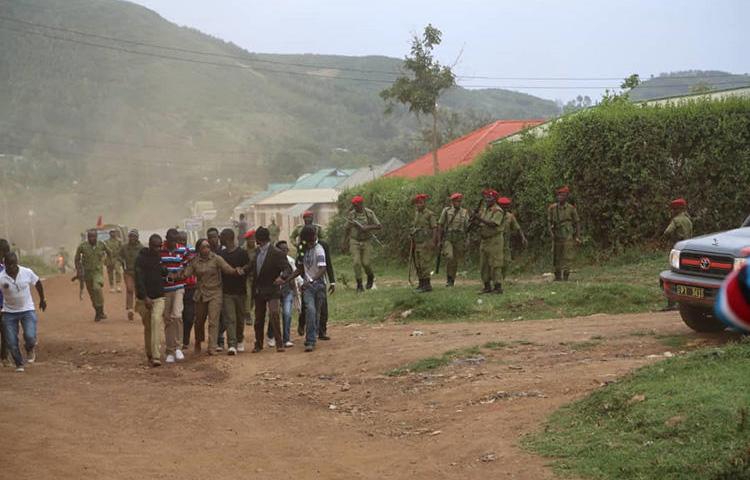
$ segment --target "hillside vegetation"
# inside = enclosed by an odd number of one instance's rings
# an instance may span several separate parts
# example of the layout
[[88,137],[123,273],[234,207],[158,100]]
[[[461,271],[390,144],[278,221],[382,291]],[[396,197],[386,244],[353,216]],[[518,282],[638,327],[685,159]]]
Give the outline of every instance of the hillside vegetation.
[[[23,155],[24,160],[9,170],[12,182],[23,196],[28,189],[37,189],[36,210],[57,212],[46,220],[58,226],[63,212],[78,211],[90,222],[100,213],[113,221],[151,223],[160,220],[148,206],[157,200],[167,211],[159,211],[159,217],[182,217],[185,201],[211,184],[242,183],[236,194],[262,187],[270,177],[292,177],[322,166],[364,165],[386,161],[392,156],[408,160],[425,150],[418,138],[419,124],[403,111],[386,117],[378,92],[394,79],[401,60],[383,57],[351,57],[312,55],[272,55],[251,53],[190,28],[175,26],[144,6],[113,0],[27,0],[16,2],[2,1],[0,16],[23,21],[0,20],[0,153]],[[511,91],[470,91],[459,88],[447,93],[440,106],[476,118],[533,118],[554,116],[559,110],[553,102]],[[136,43],[125,43],[111,39],[128,39]],[[35,25],[54,26],[54,30]]]

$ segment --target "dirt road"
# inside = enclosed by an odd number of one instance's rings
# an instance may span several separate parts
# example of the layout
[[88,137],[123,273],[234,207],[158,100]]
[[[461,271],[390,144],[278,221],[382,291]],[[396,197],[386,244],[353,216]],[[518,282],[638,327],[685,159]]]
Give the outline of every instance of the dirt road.
[[[107,294],[109,320],[94,325],[88,301],[78,302],[77,286],[58,276],[47,281],[50,310],[40,316],[38,362],[21,375],[8,368],[0,370],[0,479],[218,479],[222,478],[371,479],[422,479],[553,478],[547,460],[524,452],[518,445],[520,437],[538,427],[548,413],[633,369],[653,361],[668,350],[657,335],[687,336],[688,347],[721,341],[721,337],[695,336],[673,313],[591,317],[561,320],[502,323],[371,325],[332,326],[332,339],[310,355],[297,346],[280,355],[271,351],[234,357],[189,356],[183,364],[152,369],[144,367],[141,322],[127,322],[121,295]],[[387,377],[385,371],[452,349],[485,344],[490,341],[505,342],[496,349],[484,349],[481,356],[423,374]]]

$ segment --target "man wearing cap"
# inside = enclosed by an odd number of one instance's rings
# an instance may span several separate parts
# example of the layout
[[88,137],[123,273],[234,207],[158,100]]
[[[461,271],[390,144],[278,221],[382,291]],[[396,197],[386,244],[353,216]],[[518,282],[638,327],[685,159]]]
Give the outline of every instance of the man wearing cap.
[[502,286],[502,274],[504,243],[504,232],[503,228],[505,213],[497,204],[498,192],[492,189],[486,188],[482,193],[485,204],[474,220],[478,225],[478,232],[480,239],[480,267],[481,277],[484,287],[480,294],[494,293],[499,294],[503,293]]
[[78,247],[75,254],[75,265],[78,278],[83,278],[93,306],[96,311],[94,321],[98,322],[107,318],[104,312],[104,300],[102,292],[103,284],[103,266],[106,258],[110,257],[110,252],[104,243],[97,239],[97,231],[94,229],[87,231],[86,241],[82,242]]
[[570,190],[566,185],[556,191],[556,202],[549,206],[547,218],[549,232],[553,240],[553,260],[555,272],[555,281],[569,280],[570,268],[575,252],[575,245],[581,243],[580,236],[580,222],[576,207],[568,202]]
[[301,241],[300,234],[305,225],[314,225],[316,229],[317,235],[318,240],[322,239],[323,229],[321,225],[315,224],[313,223],[314,217],[314,212],[307,210],[302,215],[303,223],[295,227],[292,232],[290,236],[290,240],[298,251],[300,250],[299,247]]
[[[691,238],[693,235],[693,228],[692,221],[687,212],[687,201],[683,198],[678,198],[670,201],[670,206],[672,218],[668,226],[663,233],[663,236],[669,238],[672,243]],[[667,298],[667,306],[663,309],[664,311],[675,310],[678,305],[672,300]]]
[[438,243],[443,245],[440,254],[445,258],[447,278],[446,287],[453,287],[459,265],[463,265],[466,247],[466,230],[468,226],[469,216],[468,210],[462,207],[463,194],[456,192],[450,196],[451,205],[444,208],[438,220],[439,234]]
[[121,292],[122,276],[122,261],[120,254],[122,243],[120,239],[119,231],[113,229],[109,231],[110,238],[104,242],[110,253],[110,255],[107,259],[106,264],[110,289],[110,293]]
[[678,198],[669,203],[672,215],[671,221],[662,235],[668,237],[674,242],[691,238],[693,235],[693,228],[692,221],[687,212],[687,201],[683,198]]
[[367,277],[366,289],[372,289],[374,282],[374,274],[371,265],[373,231],[380,230],[382,226],[375,214],[371,209],[364,207],[364,198],[358,195],[351,199],[352,207],[347,216],[347,222],[345,230],[344,250],[348,246],[351,255],[357,286],[357,292],[364,291],[362,276],[363,269]]
[[419,280],[419,284],[416,290],[419,293],[428,292],[432,291],[430,278],[432,263],[434,260],[434,251],[437,244],[437,219],[435,214],[431,210],[426,208],[426,202],[430,196],[426,194],[418,194],[412,199],[416,209],[413,225],[411,231],[411,238],[413,245],[414,258],[413,259],[416,272]]
[[123,262],[124,268],[124,278],[126,298],[126,310],[128,320],[132,321],[134,318],[135,279],[135,263],[140,251],[144,248],[143,244],[139,241],[139,232],[135,229],[131,229],[128,234],[128,242],[121,247],[119,255]]
[[503,225],[504,239],[503,265],[502,270],[502,279],[504,281],[509,271],[512,257],[511,254],[511,234],[514,232],[518,232],[521,238],[522,243],[525,248],[529,244],[514,214],[510,210],[513,201],[507,197],[500,197],[498,200],[498,204],[505,212]]

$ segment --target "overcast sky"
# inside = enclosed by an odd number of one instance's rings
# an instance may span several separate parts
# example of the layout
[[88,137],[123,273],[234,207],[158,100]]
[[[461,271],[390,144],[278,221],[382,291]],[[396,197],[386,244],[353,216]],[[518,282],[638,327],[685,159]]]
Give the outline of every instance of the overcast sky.
[[[729,71],[735,73],[750,73],[750,25],[750,1],[744,0],[514,0],[470,0],[456,1],[434,0],[274,0],[133,0],[156,11],[169,20],[181,25],[186,25],[235,43],[251,51],[267,53],[307,53],[357,55],[384,55],[402,58],[407,53],[412,35],[431,23],[443,31],[445,37],[437,55],[444,62],[452,64],[461,53],[456,69],[459,75],[499,77],[623,77],[638,72],[642,78],[668,71],[692,69]],[[461,84],[506,87],[548,98],[568,99],[582,92],[598,98],[603,89],[590,87],[616,87],[620,81],[605,79],[586,81],[517,79],[462,79]]]

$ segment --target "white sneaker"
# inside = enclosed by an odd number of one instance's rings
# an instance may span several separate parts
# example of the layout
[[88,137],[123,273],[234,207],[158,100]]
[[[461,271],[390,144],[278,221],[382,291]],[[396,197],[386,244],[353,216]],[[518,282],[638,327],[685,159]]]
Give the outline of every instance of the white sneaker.
[[18,366],[20,367],[17,367],[15,371],[19,373],[23,373],[25,370],[23,366]]
[[243,342],[239,342],[236,349],[238,353],[239,352],[243,352],[245,351],[245,347]]
[[222,346],[218,346],[215,348],[215,352],[221,352],[223,351],[223,347]]
[[36,358],[36,351],[37,350],[33,349],[29,352],[27,352],[27,356],[26,361],[28,363],[34,363]]
[[175,357],[177,361],[181,361],[185,359],[185,357],[181,349],[176,349],[175,353]]
[[229,347],[228,351],[228,355],[232,356],[237,354],[237,349],[234,347]]
[[167,364],[174,363],[175,363],[175,356],[171,354],[168,354],[166,357],[165,361]]
[[291,341],[288,341],[283,345],[287,348],[295,346],[293,345],[295,344]]
[[275,338],[269,338],[267,342],[269,347],[275,347],[276,345]]
[[2,359],[1,363],[2,365],[2,367],[7,367],[11,366],[11,365],[8,359]]

